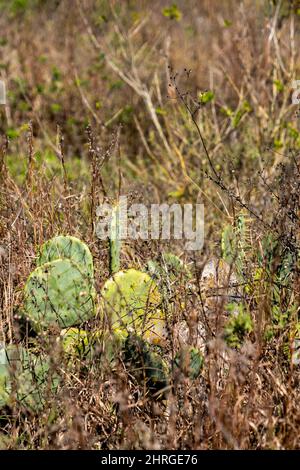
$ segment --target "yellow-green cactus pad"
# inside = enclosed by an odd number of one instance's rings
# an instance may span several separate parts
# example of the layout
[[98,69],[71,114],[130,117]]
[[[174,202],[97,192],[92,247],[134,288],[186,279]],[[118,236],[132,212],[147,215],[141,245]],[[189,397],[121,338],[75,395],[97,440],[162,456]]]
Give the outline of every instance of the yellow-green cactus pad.
[[100,353],[105,363],[109,363],[111,368],[114,369],[114,368],[122,354],[127,336],[126,331],[115,327],[114,331],[104,330],[97,331],[93,336],[93,341],[94,351],[96,351],[96,355]]
[[147,273],[140,272],[134,269],[129,269],[124,271],[120,271],[107,281],[102,290],[102,295],[104,303],[104,309],[111,324],[113,330],[121,329],[127,332],[133,332],[138,335],[144,337],[149,341],[158,344],[164,340],[165,331],[165,321],[163,313],[159,309],[161,300],[161,295],[156,284]]
[[74,262],[68,259],[60,259],[44,264],[33,271],[30,275],[25,285],[25,297],[23,314],[30,320],[35,331],[39,331],[48,327],[53,324],[58,325],[61,329],[80,324],[93,316],[94,312],[94,297],[95,293],[93,285],[90,278],[84,274]]
[[149,343],[156,345],[163,346],[168,336],[165,314],[163,311],[157,309],[155,312],[147,317],[147,324],[144,329],[142,335],[143,339],[145,339]]
[[72,327],[73,328],[68,328],[61,331],[61,336],[63,349],[66,354],[71,357],[79,357],[81,358],[86,356],[91,350],[91,343],[88,336],[87,332],[84,330]]
[[45,263],[66,258],[71,260],[77,264],[83,273],[93,278],[93,261],[91,253],[87,245],[76,237],[70,236],[56,236],[43,244],[40,248],[37,260],[37,266],[41,266]]

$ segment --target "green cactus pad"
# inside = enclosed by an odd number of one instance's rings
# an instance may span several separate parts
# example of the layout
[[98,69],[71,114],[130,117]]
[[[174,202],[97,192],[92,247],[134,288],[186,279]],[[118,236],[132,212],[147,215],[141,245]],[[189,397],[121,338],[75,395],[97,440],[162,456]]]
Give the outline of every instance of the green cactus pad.
[[49,358],[34,355],[28,351],[21,349],[19,370],[15,373],[15,377],[17,384],[17,392],[16,396],[19,403],[21,403],[24,407],[36,410],[42,409],[48,401],[49,394],[55,394],[59,383],[59,379],[56,373],[51,370],[50,362]]
[[104,303],[104,309],[107,314],[112,326],[113,330],[120,329],[127,332],[131,331],[141,336],[145,336],[149,342],[153,342],[159,344],[164,339],[165,329],[165,321],[163,313],[158,309],[161,302],[161,296],[156,284],[148,274],[132,269],[125,271],[121,271],[116,274],[106,282],[102,290],[102,295]]
[[41,355],[37,356],[23,348],[13,346],[9,346],[1,349],[1,382],[0,391],[1,395],[0,406],[10,405],[15,399],[21,407],[36,411],[41,410],[47,402],[50,394],[56,393],[59,382],[59,378],[56,372],[51,370],[49,359]]
[[140,384],[146,382],[147,387],[151,390],[156,391],[163,389],[168,385],[169,369],[167,363],[158,352],[154,351],[152,347],[141,338],[135,335],[129,335],[126,340],[124,348],[124,356],[125,362],[129,367],[132,374]]
[[127,335],[125,331],[121,329],[116,328],[114,331],[104,330],[97,331],[93,336],[93,351],[96,356],[100,354],[102,361],[106,367],[108,363],[113,370],[119,359],[122,356]]
[[92,317],[94,313],[94,298],[95,292],[92,284],[90,278],[83,274],[77,265],[72,261],[68,259],[60,259],[44,264],[31,273],[25,285],[25,298],[23,314],[31,321],[33,327],[37,332],[51,324],[55,324],[62,328],[73,326],[81,323]]
[[9,368],[9,362],[7,352],[5,347],[4,346],[0,346],[0,408],[4,406],[8,403],[10,395],[11,387]]
[[91,351],[91,343],[88,335],[85,330],[81,330],[77,328],[71,327],[73,328],[68,328],[61,331],[61,336],[63,349],[66,354],[71,357],[77,357],[82,358],[87,356]]
[[56,236],[43,244],[40,248],[37,260],[37,266],[41,266],[46,263],[54,261],[58,259],[70,259],[78,265],[81,271],[92,278],[93,278],[93,261],[91,253],[88,247],[85,243],[74,237],[70,236]]
[[110,274],[112,275],[116,273],[120,270],[120,259],[121,247],[120,230],[121,226],[120,213],[120,206],[116,205],[113,209],[111,217],[110,231],[109,242],[110,267]]

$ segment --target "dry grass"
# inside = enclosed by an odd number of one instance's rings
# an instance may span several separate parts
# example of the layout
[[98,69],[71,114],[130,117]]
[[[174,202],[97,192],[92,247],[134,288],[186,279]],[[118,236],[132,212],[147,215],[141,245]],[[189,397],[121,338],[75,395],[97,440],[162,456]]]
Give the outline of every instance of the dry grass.
[[[63,360],[54,332],[38,343],[39,351],[51,352],[53,367],[64,380],[56,396],[49,396],[43,413],[27,412],[17,404],[1,413],[2,447],[25,449],[116,449],[299,449],[299,367],[293,363],[291,347],[299,322],[299,126],[291,98],[291,81],[300,77],[299,46],[300,6],[286,1],[177,1],[182,16],[176,20],[164,16],[161,11],[170,5],[162,0],[144,1],[69,0],[28,2],[0,2],[1,78],[7,81],[8,105],[0,109],[2,140],[0,167],[0,296],[1,308],[0,339],[6,343],[35,344],[36,338],[19,320],[23,285],[35,265],[37,246],[57,234],[72,234],[88,243],[94,258],[98,301],[102,285],[109,276],[107,244],[96,239],[94,232],[96,206],[104,200],[116,200],[121,173],[122,192],[137,202],[203,202],[205,206],[206,242],[202,252],[184,253],[181,241],[127,242],[122,254],[122,267],[133,266],[140,268],[164,251],[173,251],[192,267],[192,279],[188,284],[181,278],[171,281],[168,303],[171,318],[168,354],[173,355],[179,347],[176,326],[181,320],[187,323],[190,344],[197,343],[197,323],[202,323],[205,340],[205,361],[202,375],[195,380],[174,372],[168,394],[161,400],[135,379],[129,366],[118,356],[112,367],[99,353],[98,360],[75,362],[72,369]],[[252,331],[243,335],[240,347],[230,347],[224,339],[226,297],[201,281],[201,272],[208,259],[221,257],[221,234],[226,223],[235,226],[242,210],[247,219],[247,247],[243,267],[244,285],[239,287],[243,304],[253,323]],[[293,267],[284,281],[276,277],[287,253],[293,258]],[[279,242],[271,254],[264,249],[263,240],[269,233]],[[98,316],[85,327],[92,333],[103,329],[103,325]],[[203,91],[212,90],[215,97],[199,107]],[[222,287],[227,292],[230,274]]]

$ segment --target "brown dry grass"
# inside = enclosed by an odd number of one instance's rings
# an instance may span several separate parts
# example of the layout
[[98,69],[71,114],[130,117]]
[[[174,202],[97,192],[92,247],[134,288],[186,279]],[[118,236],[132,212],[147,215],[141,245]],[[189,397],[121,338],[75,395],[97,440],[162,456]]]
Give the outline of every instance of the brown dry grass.
[[[292,363],[289,345],[298,322],[299,280],[297,264],[288,286],[279,286],[282,317],[294,305],[297,311],[280,324],[272,319],[272,271],[256,282],[257,252],[263,252],[261,241],[267,233],[276,233],[283,246],[297,256],[299,252],[299,126],[291,100],[291,80],[300,78],[299,45],[300,19],[296,3],[263,1],[177,1],[182,17],[178,22],[163,16],[162,11],[169,3],[160,0],[146,1],[63,0],[56,2],[29,2],[25,11],[11,7],[15,2],[1,2],[1,78],[6,80],[9,93],[8,106],[0,111],[2,134],[0,204],[0,283],[1,305],[0,339],[6,343],[29,344],[32,333],[22,330],[18,317],[24,283],[34,267],[37,247],[57,233],[74,235],[87,242],[94,256],[97,294],[108,277],[107,244],[94,236],[95,208],[105,199],[114,200],[117,196],[120,171],[122,175],[122,192],[137,202],[204,202],[206,212],[206,235],[204,249],[198,254],[184,253],[181,242],[127,243],[122,255],[122,266],[140,267],[166,249],[181,255],[193,267],[192,289],[180,279],[174,281],[170,310],[175,319],[186,318],[192,342],[196,322],[203,322],[207,340],[203,374],[193,382],[182,374],[176,377],[166,400],[154,398],[142,384],[138,384],[120,357],[113,369],[102,361],[68,370],[50,336],[40,348],[52,351],[54,365],[63,377],[63,385],[55,397],[50,397],[43,413],[26,412],[16,403],[12,410],[4,410],[1,417],[3,446],[22,449],[132,448],[153,449],[299,449],[299,368]],[[221,231],[226,223],[234,224],[242,208],[249,216],[249,248],[245,262],[248,290],[242,293],[254,327],[239,349],[229,348],[223,340],[224,301],[210,302],[209,313],[205,307],[201,271],[207,259],[220,256]],[[213,173],[195,126],[180,97],[188,89],[190,104],[205,89],[213,90],[215,97],[195,115],[219,179]],[[87,326],[90,331],[97,331],[103,326],[97,318]],[[178,71],[179,96],[170,77],[169,64],[172,76]],[[281,250],[272,265],[280,264]],[[272,325],[272,336],[265,333]]]

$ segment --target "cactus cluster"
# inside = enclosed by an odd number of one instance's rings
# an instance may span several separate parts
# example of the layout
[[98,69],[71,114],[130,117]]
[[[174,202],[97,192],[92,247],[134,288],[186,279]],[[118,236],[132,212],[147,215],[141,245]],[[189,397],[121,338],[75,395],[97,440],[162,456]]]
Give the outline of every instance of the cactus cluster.
[[[56,331],[56,327],[61,330],[61,341],[62,347],[67,357],[84,357],[90,348],[87,332],[73,327],[83,323],[94,315],[95,292],[94,285],[93,260],[89,249],[86,244],[74,237],[68,236],[57,236],[43,244],[38,253],[36,269],[29,276],[24,287],[24,303],[21,313],[30,323],[32,328],[36,333]],[[55,391],[58,385],[59,379],[55,371],[51,371],[51,359],[44,354],[35,354],[30,350],[12,345],[0,348],[0,407],[11,404],[15,398],[22,407],[28,409],[39,410],[44,406],[47,393]]]
[[37,262],[38,266],[29,276],[24,289],[25,298],[23,313],[31,323],[34,330],[38,332],[54,324],[64,328],[80,324],[92,317],[94,313],[94,301],[95,293],[93,281],[93,265],[91,253],[84,243],[74,237],[60,236],[47,241],[42,247]]
[[[203,361],[202,353],[197,350],[190,351],[183,364],[181,352],[172,363],[164,352],[167,334],[166,316],[162,306],[162,298],[164,294],[158,282],[167,270],[168,276],[177,276],[180,271],[187,274],[187,270],[179,258],[171,254],[165,255],[162,266],[155,262],[147,273],[134,269],[120,270],[120,253],[121,249],[119,208],[117,204],[112,214],[110,236],[110,265],[111,277],[103,284],[100,308],[110,327],[110,332],[103,330],[93,336],[79,326],[95,315],[95,298],[93,259],[88,247],[74,236],[57,236],[43,244],[39,249],[36,268],[29,276],[24,287],[24,300],[22,314],[30,323],[39,341],[40,333],[61,332],[58,337],[69,368],[76,359],[85,360],[88,355],[91,360],[97,356],[97,347],[103,339],[105,356],[111,363],[120,351],[123,359],[130,367],[132,375],[138,380],[146,381],[149,390],[156,391],[167,388],[170,384],[170,373],[176,368],[186,369],[186,363],[190,364],[190,377],[195,378],[200,374]],[[56,371],[52,370],[50,358],[43,354],[37,355],[31,350],[13,346],[3,346],[0,350],[0,407],[11,406],[16,399],[24,408],[38,411],[43,407],[48,392],[56,392],[59,382],[59,378]]]
[[[105,282],[101,292],[103,313],[115,338],[119,338],[117,342],[124,352],[126,362],[130,364],[133,375],[146,378],[149,387],[155,389],[166,386],[169,381],[170,370],[174,369],[163,359],[168,330],[166,314],[163,301],[168,289],[166,285],[168,281],[174,282],[180,276],[184,276],[188,281],[191,277],[187,268],[177,256],[171,253],[165,253],[159,261],[149,261],[144,272],[134,269],[120,270],[121,236],[122,230],[119,206],[115,203],[111,217],[109,243],[110,257],[110,269],[111,277]],[[107,346],[110,352],[115,350],[109,340]],[[198,357],[202,359],[202,354],[198,350]],[[199,375],[195,369],[194,377]]]

